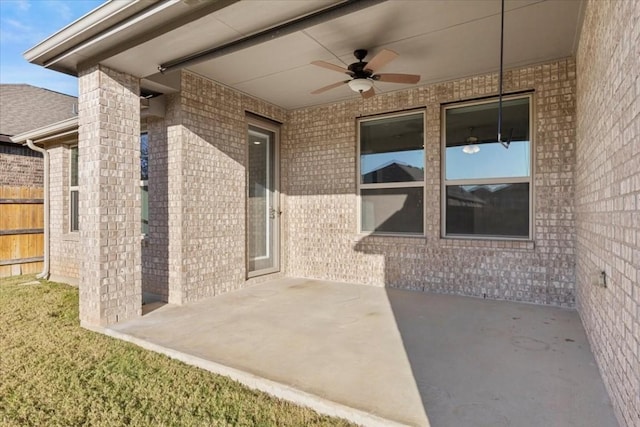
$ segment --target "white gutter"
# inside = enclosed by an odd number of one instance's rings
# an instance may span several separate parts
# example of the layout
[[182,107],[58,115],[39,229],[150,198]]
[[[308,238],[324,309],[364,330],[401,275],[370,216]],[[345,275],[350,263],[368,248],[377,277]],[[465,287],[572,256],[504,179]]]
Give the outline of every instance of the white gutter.
[[30,139],[37,143],[46,140],[52,139],[52,137],[57,137],[77,132],[78,126],[78,117],[74,115],[74,117],[55,123],[16,135],[11,137],[11,140],[15,143],[26,143]]
[[77,133],[78,129],[78,117],[74,117],[46,126],[11,137],[11,140],[16,143],[25,143],[30,149],[43,154],[44,168],[44,262],[43,271],[35,277],[47,279],[50,273],[50,197],[49,191],[50,183],[50,163],[49,154],[47,150],[41,147],[36,146],[34,141],[41,142]]
[[111,27],[117,24],[122,20],[157,2],[159,0],[140,0],[118,1],[110,0],[60,30],[23,53],[24,57],[30,62],[40,65],[47,61],[47,57],[58,55]]
[[44,62],[43,66],[48,68],[72,55],[77,53],[106,39],[151,17],[156,14],[175,5],[179,4],[182,0],[164,0],[166,1],[153,6],[141,14],[128,19],[123,22],[118,24],[111,28],[94,36],[87,40],[80,43],[74,47]]
[[47,150],[43,148],[35,146],[32,139],[28,139],[25,144],[31,149],[43,154],[44,166],[44,246],[44,262],[43,271],[35,277],[48,279],[50,267],[50,250],[49,231],[50,227],[49,208],[50,203],[49,198],[49,154]]

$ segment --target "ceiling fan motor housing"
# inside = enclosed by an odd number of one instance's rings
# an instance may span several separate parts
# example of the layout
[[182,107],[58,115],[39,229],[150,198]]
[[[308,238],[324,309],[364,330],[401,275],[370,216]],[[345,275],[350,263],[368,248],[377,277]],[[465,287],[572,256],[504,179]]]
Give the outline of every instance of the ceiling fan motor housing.
[[371,71],[365,70],[365,66],[369,63],[367,62],[358,62],[348,65],[348,69],[351,73],[353,78],[367,78],[371,77],[372,73]]
[[368,52],[366,49],[358,49],[354,51],[354,55],[359,62],[352,63],[348,67],[348,69],[351,73],[353,78],[370,78],[373,73],[369,71],[365,71],[365,67],[369,63],[362,60],[367,56]]

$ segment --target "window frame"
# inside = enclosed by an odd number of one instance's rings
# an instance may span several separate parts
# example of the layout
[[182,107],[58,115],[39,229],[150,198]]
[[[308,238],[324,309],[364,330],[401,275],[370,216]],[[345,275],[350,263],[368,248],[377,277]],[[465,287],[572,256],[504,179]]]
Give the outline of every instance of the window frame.
[[[357,234],[365,236],[402,237],[405,238],[424,238],[426,235],[426,184],[427,178],[426,121],[426,107],[412,109],[386,113],[370,116],[360,117],[356,119],[356,172]],[[362,183],[361,166],[361,123],[418,114],[421,114],[423,121],[423,153],[424,175],[422,181],[393,182],[389,183]],[[423,205],[422,209],[423,229],[421,233],[402,233],[367,231],[362,229],[362,190],[381,189],[408,188],[416,188],[421,186],[423,197]]]
[[[69,217],[68,224],[68,233],[78,233],[80,228],[79,219],[79,148],[77,143],[72,145],[68,146],[69,154],[68,187],[69,188],[68,195],[68,203],[69,201],[68,212]],[[78,181],[76,185],[72,185],[73,165],[73,152],[75,148],[78,153],[77,158],[77,164],[76,168],[78,172]],[[76,214],[77,216],[75,222],[74,219],[73,198],[72,194],[77,192],[78,205]],[[78,228],[73,228],[74,221]]]
[[[493,96],[489,98],[472,100],[445,104],[441,105],[441,181],[440,187],[441,197],[441,230],[440,235],[441,239],[489,240],[508,241],[532,241],[534,234],[534,216],[535,212],[534,199],[534,185],[535,143],[536,139],[534,121],[534,102],[533,91],[523,94],[503,95],[503,101],[528,98],[529,105],[529,177],[521,177],[492,178],[470,179],[460,179],[446,180],[446,110],[478,105],[498,103],[498,96]],[[523,237],[509,236],[498,236],[470,234],[446,234],[447,186],[461,185],[519,184],[525,183],[529,184],[529,220],[528,235]]]

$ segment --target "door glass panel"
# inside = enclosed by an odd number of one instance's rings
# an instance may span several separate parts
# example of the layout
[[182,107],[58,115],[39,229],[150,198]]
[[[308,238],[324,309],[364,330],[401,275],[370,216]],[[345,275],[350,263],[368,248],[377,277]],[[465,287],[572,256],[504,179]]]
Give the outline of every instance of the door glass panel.
[[248,269],[250,273],[275,271],[278,267],[277,236],[279,215],[276,196],[275,151],[275,132],[249,125],[248,140],[248,155],[247,222],[247,235]]

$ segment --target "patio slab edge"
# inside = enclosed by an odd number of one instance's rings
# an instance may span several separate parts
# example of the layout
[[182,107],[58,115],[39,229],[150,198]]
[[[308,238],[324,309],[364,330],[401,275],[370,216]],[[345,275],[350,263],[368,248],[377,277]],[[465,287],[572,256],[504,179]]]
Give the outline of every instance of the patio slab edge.
[[101,327],[82,325],[86,329],[114,338],[131,343],[147,350],[153,351],[182,362],[229,378],[242,384],[252,389],[259,390],[277,398],[285,400],[298,405],[307,407],[325,415],[338,417],[362,426],[381,427],[406,427],[407,425],[338,403],[284,384],[258,376],[250,373],[157,344],[145,340],[107,327]]

